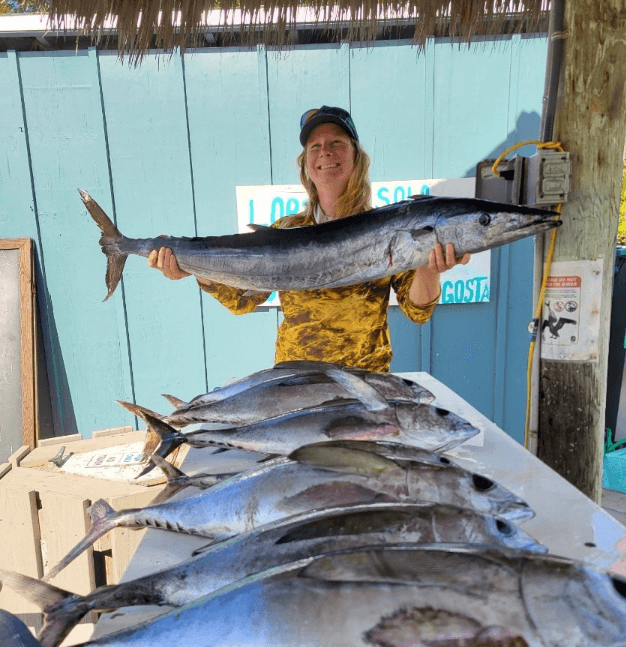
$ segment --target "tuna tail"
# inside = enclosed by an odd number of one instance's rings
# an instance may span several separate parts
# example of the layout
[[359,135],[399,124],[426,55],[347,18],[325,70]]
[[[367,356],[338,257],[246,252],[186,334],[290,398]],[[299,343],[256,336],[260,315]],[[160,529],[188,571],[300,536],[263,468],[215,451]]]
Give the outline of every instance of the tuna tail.
[[155,505],[163,502],[168,499],[176,493],[192,485],[191,479],[180,470],[157,454],[154,454],[150,457],[150,461],[159,467],[165,474],[168,480],[165,487],[155,498],[150,505]]
[[[158,435],[160,441],[153,454],[164,459],[176,448],[187,442],[186,436],[155,416],[150,411],[136,405],[133,406],[138,415],[146,422],[149,432]],[[155,464],[151,462],[136,478],[146,475],[154,468]]]
[[48,573],[41,580],[47,582],[51,580],[77,557],[90,547],[94,542],[109,531],[117,526],[117,517],[118,513],[107,503],[101,499],[93,504],[88,510],[92,520],[92,527],[84,538]]
[[78,189],[79,193],[84,204],[92,217],[99,227],[102,233],[99,241],[103,252],[107,257],[106,284],[108,293],[104,300],[105,301],[109,299],[115,290],[121,278],[128,253],[119,251],[119,242],[124,238],[117,228],[104,211],[92,197],[84,190]]
[[[0,570],[0,579],[3,585],[5,584],[42,610],[44,614],[44,622],[42,630],[38,633],[38,639],[43,647],[55,646],[61,643],[71,630],[90,609],[80,603],[84,598],[73,593],[56,587],[39,580],[12,571]],[[55,609],[51,611],[46,610],[54,605]],[[3,646],[5,641],[0,641]]]

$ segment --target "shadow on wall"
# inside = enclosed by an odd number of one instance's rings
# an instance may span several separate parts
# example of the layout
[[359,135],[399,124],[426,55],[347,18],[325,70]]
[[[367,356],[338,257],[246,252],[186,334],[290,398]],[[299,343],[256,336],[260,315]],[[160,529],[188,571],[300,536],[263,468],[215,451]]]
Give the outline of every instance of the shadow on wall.
[[57,331],[51,299],[46,284],[43,259],[39,258],[38,250],[35,250],[35,276],[37,295],[37,310],[38,346],[37,351],[39,423],[39,438],[47,438],[78,433],[77,425],[66,372]]
[[[539,138],[541,121],[539,113],[534,112],[522,112],[517,119],[515,129],[510,132],[505,140],[486,155],[483,159],[495,159],[505,150],[517,143],[528,140]],[[536,152],[535,146],[529,145],[520,148],[511,153],[510,156],[517,154],[523,156],[530,156]],[[464,177],[475,177],[476,173],[476,166],[467,169]],[[477,164],[483,160],[476,161]]]

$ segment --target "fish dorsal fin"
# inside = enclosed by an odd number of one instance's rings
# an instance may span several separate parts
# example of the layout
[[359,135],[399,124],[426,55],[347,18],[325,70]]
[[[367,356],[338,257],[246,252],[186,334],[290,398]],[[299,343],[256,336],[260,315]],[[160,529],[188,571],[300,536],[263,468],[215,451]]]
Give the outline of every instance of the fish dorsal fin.
[[268,295],[272,293],[270,292],[258,290],[246,290],[248,291],[244,292],[242,296],[247,297],[252,297],[258,295],[264,294]]
[[261,231],[271,229],[269,226],[256,223],[248,223],[247,227],[254,232],[259,231]]
[[186,401],[169,394],[161,394],[175,409],[179,409],[188,405]]
[[385,457],[365,451],[350,449],[311,445],[307,445],[299,448],[289,455],[289,459],[299,463],[342,473],[360,474],[366,476],[377,477],[383,474],[396,472],[403,473],[404,471],[397,463]]
[[412,195],[408,198],[412,201],[431,201],[437,198],[439,196],[435,196],[430,194],[414,194],[416,195]]

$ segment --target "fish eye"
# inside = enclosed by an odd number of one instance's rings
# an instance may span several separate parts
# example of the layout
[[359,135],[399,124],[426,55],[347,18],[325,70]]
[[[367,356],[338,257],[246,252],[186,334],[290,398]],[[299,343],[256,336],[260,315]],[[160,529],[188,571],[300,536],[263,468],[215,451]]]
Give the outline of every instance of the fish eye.
[[483,492],[487,491],[494,487],[495,483],[491,480],[487,478],[477,474],[472,474],[472,481],[475,488],[480,491]]
[[451,461],[445,457],[444,456],[440,456],[439,458],[439,462],[442,464],[449,465],[451,464]]
[[481,225],[486,226],[490,224],[491,220],[491,219],[490,215],[486,213],[483,213],[479,216],[478,221]]
[[443,417],[444,416],[448,415],[449,412],[446,410],[441,408],[435,407],[435,410],[438,415]]
[[613,576],[611,576],[611,580],[614,587],[616,591],[621,597],[626,598],[626,580]]
[[496,519],[496,526],[499,532],[505,536],[510,536],[514,534],[515,528],[510,524],[500,519]]
[[401,378],[403,384],[407,386],[414,386],[415,384],[416,383],[412,381],[405,378]]

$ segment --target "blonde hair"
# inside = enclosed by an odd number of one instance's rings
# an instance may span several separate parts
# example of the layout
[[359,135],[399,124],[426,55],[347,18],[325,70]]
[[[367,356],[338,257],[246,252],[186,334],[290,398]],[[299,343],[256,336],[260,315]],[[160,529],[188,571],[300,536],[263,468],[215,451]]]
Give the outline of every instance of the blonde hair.
[[[355,150],[354,167],[344,192],[339,199],[337,205],[342,217],[356,214],[371,209],[371,188],[368,171],[370,164],[369,156],[357,141],[352,140]],[[310,199],[302,213],[307,216],[312,216],[319,202],[319,197],[316,187],[308,175],[306,162],[307,158],[306,145],[296,160],[300,169],[300,180]]]

